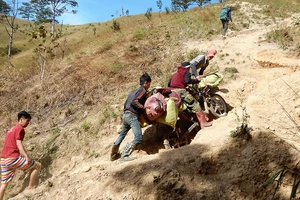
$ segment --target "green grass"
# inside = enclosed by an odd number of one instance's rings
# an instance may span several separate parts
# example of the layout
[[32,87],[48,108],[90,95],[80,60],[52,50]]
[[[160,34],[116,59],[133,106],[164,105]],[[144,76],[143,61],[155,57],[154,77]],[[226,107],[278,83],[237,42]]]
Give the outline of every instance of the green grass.
[[299,26],[298,29],[294,27],[289,27],[287,28],[277,28],[270,32],[266,34],[266,40],[269,42],[273,42],[278,44],[282,47],[280,48],[286,49],[291,46],[294,45],[295,40],[300,39],[299,32],[297,31],[300,31]]
[[224,70],[225,72],[230,73],[238,73],[238,70],[234,67],[226,67]]

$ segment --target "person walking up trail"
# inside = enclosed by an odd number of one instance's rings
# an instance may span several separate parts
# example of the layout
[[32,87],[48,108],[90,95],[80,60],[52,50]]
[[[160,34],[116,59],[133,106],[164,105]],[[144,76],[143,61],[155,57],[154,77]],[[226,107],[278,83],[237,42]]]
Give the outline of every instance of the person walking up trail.
[[231,8],[227,6],[224,6],[221,11],[220,14],[220,19],[222,23],[222,37],[225,38],[225,34],[226,34],[228,28],[229,22],[230,20],[232,23],[231,12]]

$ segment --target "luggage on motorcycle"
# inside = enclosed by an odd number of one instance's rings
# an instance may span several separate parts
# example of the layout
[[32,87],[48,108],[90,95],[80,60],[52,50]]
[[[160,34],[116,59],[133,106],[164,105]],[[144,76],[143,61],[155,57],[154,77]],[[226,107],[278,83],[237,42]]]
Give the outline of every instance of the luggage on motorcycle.
[[168,96],[173,99],[175,104],[178,108],[181,107],[181,97],[180,93],[174,90],[171,90],[171,92]]
[[177,121],[178,115],[178,108],[175,103],[173,99],[171,98],[166,98],[167,106],[166,112],[158,118],[155,121],[159,123],[165,124],[170,126],[174,129]]
[[142,113],[139,118],[140,126],[143,128],[149,125],[148,121],[146,120],[144,115]]
[[174,101],[178,108],[181,106],[181,100],[180,93],[174,90],[171,90],[171,88],[155,88],[154,93],[158,93],[157,92],[161,93],[164,97],[169,98],[173,98]]
[[156,93],[149,97],[148,97],[145,103],[144,107],[145,111],[147,109],[149,109],[149,112],[147,112],[145,117],[146,117],[151,121],[153,121],[162,115],[166,110],[167,105],[165,99],[165,97],[160,93]]
[[198,84],[198,87],[201,88],[202,88],[208,85],[209,86],[213,87],[217,87],[221,82],[223,79],[223,75],[217,72],[216,73],[209,75],[202,79],[201,80]]
[[184,103],[182,103],[178,109],[178,113],[180,113],[186,110],[187,110],[187,105]]
[[168,97],[171,92],[172,92],[170,88],[155,88],[155,92],[153,93],[157,93],[157,92],[162,94],[163,96],[167,96]]

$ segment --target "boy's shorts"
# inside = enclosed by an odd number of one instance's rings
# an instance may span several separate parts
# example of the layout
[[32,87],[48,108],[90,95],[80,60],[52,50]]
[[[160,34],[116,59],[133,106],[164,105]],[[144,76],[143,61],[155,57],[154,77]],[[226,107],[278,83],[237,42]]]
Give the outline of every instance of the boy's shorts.
[[17,169],[25,172],[25,173],[33,169],[37,169],[40,170],[41,166],[41,164],[40,163],[33,160],[32,161],[31,163],[28,163],[25,157],[22,157],[20,156],[16,158],[1,158],[1,183],[2,183],[6,184],[10,182],[14,176]]

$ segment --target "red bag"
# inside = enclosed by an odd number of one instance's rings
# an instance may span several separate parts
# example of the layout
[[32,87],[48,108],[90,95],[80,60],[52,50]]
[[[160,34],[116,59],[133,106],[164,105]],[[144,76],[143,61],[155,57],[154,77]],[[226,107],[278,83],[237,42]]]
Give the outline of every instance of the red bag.
[[173,98],[175,105],[179,108],[181,104],[181,97],[180,93],[174,90],[173,89],[169,95],[170,98]]
[[166,110],[166,102],[163,95],[160,93],[156,93],[149,97],[148,97],[145,103],[144,108],[146,112],[146,117],[151,121],[153,121],[161,116]]

